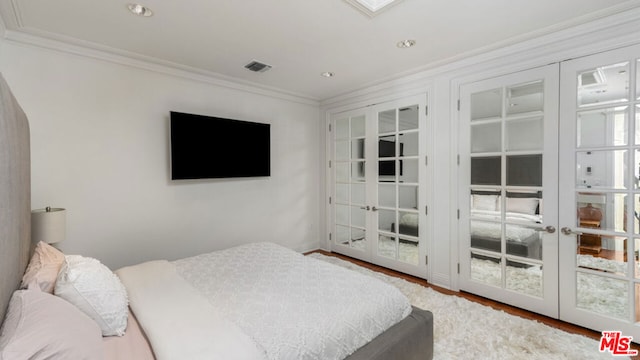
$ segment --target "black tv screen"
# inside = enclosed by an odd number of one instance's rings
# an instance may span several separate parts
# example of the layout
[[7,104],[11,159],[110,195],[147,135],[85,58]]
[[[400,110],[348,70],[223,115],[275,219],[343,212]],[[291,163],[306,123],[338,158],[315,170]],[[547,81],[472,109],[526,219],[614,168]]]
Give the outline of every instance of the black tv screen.
[[176,112],[171,112],[171,180],[219,178],[258,177],[270,176],[270,125],[266,124],[222,118]]
[[[396,142],[394,141],[384,140],[380,139],[379,142],[378,154],[380,158],[396,157]],[[378,174],[381,176],[395,176],[396,172],[396,164],[395,160],[380,160],[378,164]],[[399,175],[403,176],[403,160],[399,160]],[[403,143],[400,143],[399,150],[400,151],[399,156],[403,156]]]

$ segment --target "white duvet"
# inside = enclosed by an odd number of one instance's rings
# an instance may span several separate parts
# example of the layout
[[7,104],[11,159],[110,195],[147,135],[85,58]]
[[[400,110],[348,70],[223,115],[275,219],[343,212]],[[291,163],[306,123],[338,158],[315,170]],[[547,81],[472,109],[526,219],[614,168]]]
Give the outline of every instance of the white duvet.
[[[175,270],[176,277],[196,293],[198,299],[206,299],[208,309],[206,313],[231,323],[231,329],[241,330],[234,341],[230,336],[221,338],[230,345],[221,348],[225,351],[236,346],[245,346],[248,338],[254,343],[252,349],[269,359],[343,359],[390,327],[404,318],[412,311],[407,298],[396,288],[373,278],[305,256],[271,243],[255,243],[175,261],[171,264]],[[149,334],[145,320],[140,318],[138,307],[142,312],[147,305],[141,302],[153,302],[153,295],[130,296],[130,303],[144,330]],[[174,343],[162,346],[180,348],[185,344],[177,344],[166,332],[155,339],[149,336],[155,352],[155,342]],[[221,341],[217,336],[209,336],[209,342]],[[198,305],[188,301],[189,306],[203,306],[202,301],[197,301]],[[189,332],[189,326],[184,324],[180,329]],[[177,338],[184,342],[188,336],[181,335]],[[158,360],[171,359],[160,356],[156,353]],[[224,356],[208,358],[232,359]],[[128,282],[123,280],[130,293]],[[203,321],[195,319],[203,326]],[[137,304],[139,298],[145,299]],[[262,357],[245,357],[258,359]]]
[[227,319],[200,294],[177,274],[175,266],[166,260],[149,262],[134,266],[120,269],[116,272],[127,289],[130,305],[151,344],[156,360],[205,360],[214,359],[237,360],[260,360],[266,358],[263,350],[239,328],[232,322]]
[[[492,221],[501,221],[501,213],[498,211],[482,210],[471,210],[472,219],[470,222],[470,230],[471,236],[500,239],[502,228],[500,222],[490,222]],[[541,216],[537,215],[533,215],[511,212],[506,212],[505,217],[506,221],[510,221],[524,225],[505,224],[505,236],[506,240],[511,241],[520,242],[537,233],[538,230],[528,227],[522,225],[535,226],[541,222]],[[482,220],[491,220],[489,221],[480,221]]]
[[418,214],[414,213],[406,213],[401,216],[400,220],[400,224],[405,225],[416,227],[418,227],[419,223],[419,218]]

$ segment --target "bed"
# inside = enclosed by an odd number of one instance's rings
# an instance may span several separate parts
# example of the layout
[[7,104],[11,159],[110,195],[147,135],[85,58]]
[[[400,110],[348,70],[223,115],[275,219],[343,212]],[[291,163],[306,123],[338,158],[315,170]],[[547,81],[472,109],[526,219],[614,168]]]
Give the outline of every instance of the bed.
[[501,196],[493,193],[484,192],[472,194],[471,206],[470,235],[471,248],[500,252],[502,239],[502,215],[501,207],[506,205],[504,235],[506,242],[506,254],[541,260],[541,237],[538,228],[542,222],[542,216],[540,212],[539,192],[525,193],[508,193],[503,206]]
[[[402,213],[399,220],[399,225],[398,229],[400,235],[407,235],[415,237],[419,236],[419,213]],[[391,231],[395,233],[395,223],[391,223]]]
[[[30,189],[29,128],[27,119],[0,74],[0,206],[0,319],[4,319],[0,336],[0,358],[61,358],[161,360],[168,359],[208,359],[217,354],[226,359],[305,358],[362,360],[367,359],[431,359],[433,355],[433,316],[430,312],[412,307],[395,288],[359,274],[302,255],[274,244],[255,243],[172,262],[160,260],[120,269],[116,274],[94,259],[62,254],[46,244],[32,244],[30,237]],[[89,304],[97,314],[87,312],[77,301],[90,302],[92,296],[98,300]],[[25,285],[25,278],[35,270],[41,271]],[[197,344],[203,352],[199,352],[186,344]],[[57,260],[59,268],[49,266]],[[307,322],[296,322],[301,316]],[[45,272],[50,282],[43,281]]]

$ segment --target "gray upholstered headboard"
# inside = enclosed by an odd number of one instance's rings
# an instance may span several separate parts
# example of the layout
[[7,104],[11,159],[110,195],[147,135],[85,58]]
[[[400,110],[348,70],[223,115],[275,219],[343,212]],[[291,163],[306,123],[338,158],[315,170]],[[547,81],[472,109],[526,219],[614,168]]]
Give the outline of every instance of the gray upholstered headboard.
[[28,262],[31,244],[30,237],[31,228],[30,221],[31,212],[30,187],[30,137],[28,121],[25,114],[15,99],[2,75],[0,73],[0,323],[4,316],[9,300],[14,290],[18,288],[23,274]]

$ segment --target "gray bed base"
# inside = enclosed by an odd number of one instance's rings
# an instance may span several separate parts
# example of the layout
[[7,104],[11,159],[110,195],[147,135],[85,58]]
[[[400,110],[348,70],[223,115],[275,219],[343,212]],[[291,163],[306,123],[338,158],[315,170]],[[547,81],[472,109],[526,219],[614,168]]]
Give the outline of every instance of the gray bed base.
[[412,313],[406,318],[383,333],[348,357],[345,360],[429,360],[433,358],[433,314],[429,311],[413,307]]
[[[513,241],[507,240],[506,245],[506,254],[540,260],[542,255],[541,252],[541,241],[538,234],[534,235],[521,241]],[[500,252],[501,243],[501,239],[485,237],[471,236],[471,247],[481,249],[498,252]]]

